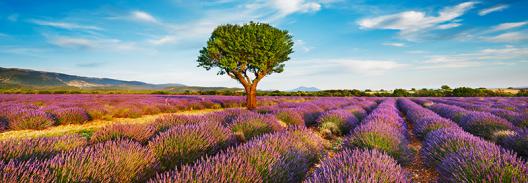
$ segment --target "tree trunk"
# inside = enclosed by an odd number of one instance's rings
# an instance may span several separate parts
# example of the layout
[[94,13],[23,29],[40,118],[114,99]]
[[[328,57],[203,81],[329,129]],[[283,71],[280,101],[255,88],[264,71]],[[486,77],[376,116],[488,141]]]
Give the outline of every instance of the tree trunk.
[[256,94],[256,85],[252,85],[254,86],[247,87],[246,90],[246,105],[248,110],[252,110],[256,109],[257,105]]

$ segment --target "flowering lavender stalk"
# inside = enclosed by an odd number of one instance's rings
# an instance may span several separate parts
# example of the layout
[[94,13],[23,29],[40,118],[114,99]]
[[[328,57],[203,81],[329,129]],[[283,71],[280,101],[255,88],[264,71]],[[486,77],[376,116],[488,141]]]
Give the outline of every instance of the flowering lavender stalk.
[[96,131],[93,134],[90,138],[90,143],[98,143],[112,140],[123,139],[128,139],[133,140],[140,143],[145,144],[156,132],[155,128],[150,125],[144,124],[115,124],[103,128]]
[[357,119],[351,112],[344,110],[331,110],[321,114],[321,116],[317,119],[317,123],[321,132],[324,134],[327,134],[327,136],[331,136],[335,135],[339,136],[348,134],[350,130],[354,128],[358,123]]
[[[139,144],[128,140],[118,140],[101,143],[88,147],[62,153],[49,160],[49,169],[57,178],[57,182],[133,182],[140,181],[152,175],[157,165],[155,157],[150,151]],[[40,169],[43,171],[47,169]]]
[[[213,182],[248,182],[249,179],[252,182],[300,182],[308,171],[308,168],[314,164],[321,156],[324,152],[323,141],[319,136],[307,129],[301,128],[265,135],[254,139],[247,143],[235,148],[232,148],[215,156],[206,158],[192,165],[188,165],[184,166],[178,170],[159,174],[148,182],[186,182],[203,181],[207,182],[213,180]],[[234,170],[229,173],[228,170]],[[234,171],[235,170],[244,170],[242,171]]]
[[483,112],[472,112],[467,115],[461,120],[460,125],[467,131],[477,136],[479,136],[489,140],[494,139],[494,134],[499,131],[506,130],[514,130],[515,128],[511,123],[503,119],[489,113]]
[[11,160],[13,161],[6,162],[0,161],[0,182],[5,183],[14,183],[29,182],[40,183],[57,182],[56,176],[53,172],[48,169],[48,162],[36,161],[19,161]]
[[429,132],[442,128],[461,128],[457,124],[447,119],[441,117],[436,113],[421,106],[415,103],[408,99],[398,99],[398,103],[400,107],[405,113],[407,117],[412,123],[414,128],[413,129],[414,132],[418,137],[423,139]]
[[78,107],[70,107],[66,108],[57,108],[53,110],[50,111],[51,115],[52,113],[57,122],[57,124],[63,125],[68,124],[81,124],[91,120],[91,118],[87,112],[82,108]]
[[518,131],[513,134],[508,136],[503,139],[500,140],[499,143],[502,146],[508,149],[511,149],[518,153],[519,155],[525,157],[523,158],[528,159],[528,128],[524,128],[524,129]]
[[307,183],[322,183],[345,182],[377,183],[380,182],[390,182],[401,183],[410,182],[409,176],[395,160],[389,156],[377,150],[349,150],[347,149],[340,152],[331,158],[328,158],[322,161],[320,166],[316,168],[313,174],[304,181]]
[[437,166],[440,162],[446,158],[449,154],[454,153],[463,148],[470,148],[474,147],[478,145],[485,146],[494,146],[494,144],[472,135],[462,130],[454,128],[444,128],[433,131],[426,136],[424,144],[421,150],[422,152],[422,156],[425,161],[426,165],[433,167]]
[[21,160],[36,159],[43,159],[48,158],[55,154],[60,152],[67,151],[80,147],[84,146],[88,143],[85,138],[78,135],[64,135],[66,136],[54,137],[46,137],[30,139],[12,139],[8,140],[0,141],[0,160],[6,162],[13,159]]
[[281,125],[277,119],[272,115],[263,115],[256,113],[249,114],[237,116],[229,126],[229,129],[234,133],[236,137],[240,142],[244,142],[258,136],[268,133],[284,130],[285,126]]
[[206,155],[211,155],[227,147],[233,143],[232,136],[228,129],[225,128],[218,123],[202,123],[196,125],[176,126],[157,136],[149,142],[148,147],[153,153],[160,163],[162,170],[168,170],[184,164],[190,163]]
[[363,120],[361,125],[355,128],[349,137],[346,138],[343,144],[344,147],[353,149],[354,148],[359,148],[376,149],[386,153],[403,163],[405,163],[409,161],[410,152],[407,146],[408,144],[408,136],[405,123],[401,117],[396,107],[396,103],[394,99],[386,99]]
[[438,167],[441,182],[452,182],[454,183],[463,182],[528,182],[528,164],[519,158],[514,154],[497,146],[482,145],[482,146],[478,145],[472,148],[464,148],[446,157]]
[[285,123],[289,126],[305,126],[305,123],[300,111],[298,110],[300,109],[292,109],[289,108],[285,109],[278,109],[275,113],[276,118]]
[[9,129],[16,130],[33,129],[37,130],[44,129],[51,126],[55,124],[55,122],[51,117],[50,115],[44,112],[39,110],[29,109],[12,109],[17,111],[11,111],[11,115],[9,115],[9,119],[8,126],[9,124]]

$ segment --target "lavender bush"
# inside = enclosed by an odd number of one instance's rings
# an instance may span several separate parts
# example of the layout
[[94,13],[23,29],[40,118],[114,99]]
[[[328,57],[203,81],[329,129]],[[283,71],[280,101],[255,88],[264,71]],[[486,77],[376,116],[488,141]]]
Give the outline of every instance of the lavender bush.
[[148,148],[152,151],[155,156],[160,163],[162,170],[166,170],[174,168],[181,165],[190,163],[198,159],[203,156],[213,154],[229,146],[232,142],[232,136],[228,129],[225,128],[218,123],[201,123],[203,124],[180,126],[176,126],[157,136],[148,144]]
[[[157,176],[149,182],[186,182],[196,180],[215,180],[212,182],[229,182],[233,180],[244,182],[248,180],[252,182],[300,182],[307,172],[309,167],[313,165],[320,157],[324,153],[323,140],[315,134],[307,129],[300,128],[278,133],[264,135],[236,148],[230,149],[215,156],[204,159],[193,165],[187,165],[178,170],[172,171],[157,175]],[[227,172],[227,170],[241,170],[243,167],[244,171]]]
[[440,182],[451,182],[455,183],[462,182],[496,182],[507,183],[528,182],[528,164],[512,153],[496,146],[484,145],[486,146],[478,146],[474,148],[464,148],[450,155],[443,160],[438,169],[440,174]]
[[285,123],[289,126],[305,126],[305,123],[303,118],[298,109],[279,109],[275,114],[276,118]]
[[127,140],[118,140],[98,144],[84,148],[62,153],[49,160],[49,170],[53,172],[57,178],[57,182],[134,182],[141,181],[153,174],[157,165],[155,157],[148,149],[135,142]]
[[240,142],[244,142],[253,138],[264,134],[282,130],[286,128],[280,124],[276,118],[272,115],[262,115],[255,113],[247,115],[243,115],[237,116],[229,126],[229,127],[236,137]]
[[93,133],[90,139],[90,143],[98,143],[112,140],[121,139],[129,139],[143,144],[147,142],[156,132],[156,130],[153,126],[145,124],[115,124],[103,128],[98,130]]
[[321,114],[321,116],[317,119],[317,123],[321,132],[324,134],[327,134],[327,136],[337,135],[339,136],[348,134],[351,129],[357,125],[358,121],[354,115],[348,111],[344,110],[331,110]]
[[0,141],[0,160],[6,162],[13,159],[20,160],[37,159],[41,159],[48,158],[55,154],[60,152],[72,150],[79,147],[85,146],[87,143],[86,139],[78,135],[65,135],[67,136],[53,137],[46,137],[30,139],[12,139],[8,140]]
[[459,129],[451,128],[445,128],[433,131],[426,136],[422,149],[422,156],[426,164],[431,167],[435,167],[446,158],[449,154],[454,153],[463,148],[470,148],[474,147],[478,145],[485,146],[493,146],[495,145],[482,139],[472,135]]
[[340,152],[331,158],[328,158],[322,161],[320,166],[315,169],[313,174],[304,181],[307,183],[322,183],[345,182],[377,183],[380,182],[390,182],[401,183],[410,182],[409,176],[395,160],[389,156],[377,150],[345,150]]
[[511,130],[515,129],[513,125],[508,121],[493,115],[489,113],[481,112],[472,112],[465,116],[461,121],[461,126],[467,131],[477,136],[479,136],[489,140],[494,139],[494,133],[503,130]]

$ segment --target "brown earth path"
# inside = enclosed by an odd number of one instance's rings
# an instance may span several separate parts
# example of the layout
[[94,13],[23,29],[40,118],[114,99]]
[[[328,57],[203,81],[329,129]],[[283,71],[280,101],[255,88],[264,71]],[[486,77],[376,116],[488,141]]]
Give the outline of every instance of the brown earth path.
[[438,177],[438,173],[435,169],[427,167],[424,162],[421,155],[422,141],[416,137],[413,131],[413,125],[405,118],[406,123],[408,128],[408,132],[410,139],[410,144],[408,145],[409,149],[413,150],[414,152],[411,158],[411,162],[402,167],[410,173],[412,182],[417,183],[424,183],[437,182]]

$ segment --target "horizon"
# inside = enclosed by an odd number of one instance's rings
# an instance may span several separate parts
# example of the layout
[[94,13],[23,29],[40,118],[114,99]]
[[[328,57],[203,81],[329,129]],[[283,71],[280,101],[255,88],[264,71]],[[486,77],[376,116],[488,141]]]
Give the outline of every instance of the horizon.
[[78,2],[62,1],[55,3],[8,0],[0,3],[0,67],[27,69],[90,77],[107,78],[156,84],[177,83],[193,86],[241,87],[237,81],[225,76],[217,76],[214,69],[210,71],[196,67],[199,50],[204,46],[214,28],[223,24],[242,24],[252,21],[268,23],[283,30],[288,30],[295,40],[294,52],[283,73],[271,75],[263,79],[259,86],[260,90],[289,90],[302,86],[325,89],[367,89],[371,90],[405,88],[438,88],[443,85],[454,87],[471,87],[500,88],[528,86],[528,13],[522,9],[528,6],[528,1],[441,1],[412,1],[395,3],[390,1],[350,2],[339,0],[246,1],[226,0],[199,2],[188,2],[177,0],[170,0],[154,3],[122,1],[100,1]]

